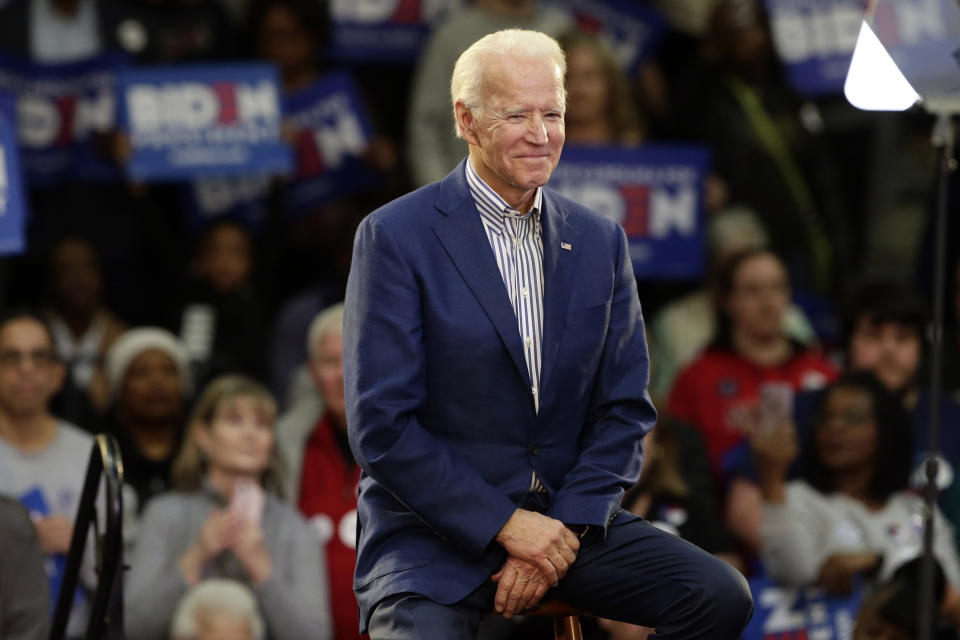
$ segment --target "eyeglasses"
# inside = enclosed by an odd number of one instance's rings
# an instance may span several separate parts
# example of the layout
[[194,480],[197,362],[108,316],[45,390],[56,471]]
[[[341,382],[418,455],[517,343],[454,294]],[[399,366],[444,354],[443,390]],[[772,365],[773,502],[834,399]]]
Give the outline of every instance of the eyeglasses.
[[56,354],[49,350],[39,349],[31,351],[24,351],[8,350],[0,351],[0,366],[11,368],[21,366],[25,361],[29,361],[37,367],[48,366],[57,361]]

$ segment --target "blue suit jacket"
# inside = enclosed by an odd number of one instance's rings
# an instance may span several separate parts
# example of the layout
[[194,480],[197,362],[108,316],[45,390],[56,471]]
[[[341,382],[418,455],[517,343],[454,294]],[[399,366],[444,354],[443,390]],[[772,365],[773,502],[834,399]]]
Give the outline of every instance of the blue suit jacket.
[[544,310],[540,411],[535,411],[517,320],[460,164],[448,177],[393,201],[364,218],[356,235],[344,320],[344,373],[350,444],[360,466],[358,554],[355,581],[363,626],[374,605],[387,594],[416,592],[442,604],[461,600],[497,571],[507,556],[494,537],[527,494],[534,469],[548,492],[546,514],[567,523],[605,527],[617,510],[624,490],[637,481],[642,459],[642,440],[657,418],[647,393],[648,359],[639,301],[625,234],[617,225],[546,189],[543,196]]

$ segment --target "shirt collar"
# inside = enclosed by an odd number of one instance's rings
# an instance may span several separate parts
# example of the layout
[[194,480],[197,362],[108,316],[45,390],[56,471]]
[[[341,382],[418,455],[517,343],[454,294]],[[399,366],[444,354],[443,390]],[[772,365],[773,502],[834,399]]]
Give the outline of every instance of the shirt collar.
[[536,188],[532,207],[526,214],[522,214],[511,206],[498,194],[478,175],[473,167],[469,156],[465,164],[466,177],[471,195],[480,211],[493,211],[505,217],[522,218],[532,215],[534,220],[539,221],[542,203],[542,187]]

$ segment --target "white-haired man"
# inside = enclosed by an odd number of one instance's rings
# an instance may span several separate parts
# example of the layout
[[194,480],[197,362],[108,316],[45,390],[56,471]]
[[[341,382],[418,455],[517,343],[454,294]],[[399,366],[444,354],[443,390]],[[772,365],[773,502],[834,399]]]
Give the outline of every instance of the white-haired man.
[[483,615],[493,610],[508,617],[533,605],[552,587],[553,596],[596,615],[657,628],[661,638],[737,639],[749,618],[753,603],[743,577],[714,557],[620,510],[620,498],[639,476],[643,438],[657,418],[647,392],[648,360],[639,301],[625,234],[620,227],[543,188],[558,162],[564,139],[564,57],[555,41],[540,33],[508,29],[477,40],[457,61],[450,87],[459,134],[469,143],[469,157],[445,179],[402,197],[368,216],[358,229],[347,292],[344,328],[344,373],[350,444],[360,465],[358,558],[355,580],[362,622],[373,638],[473,638]]
[[187,591],[178,604],[171,622],[171,640],[265,640],[265,623],[257,607],[255,596],[245,584],[233,580],[212,578],[200,582]]
[[315,391],[314,396],[302,399],[280,418],[277,425],[277,441],[286,462],[288,473],[287,494],[315,529],[325,547],[335,639],[344,640],[359,637],[357,606],[352,587],[353,570],[355,565],[357,488],[360,471],[349,449],[345,411],[342,365],[343,304],[335,304],[317,314],[310,324],[306,346],[309,359],[306,366]]

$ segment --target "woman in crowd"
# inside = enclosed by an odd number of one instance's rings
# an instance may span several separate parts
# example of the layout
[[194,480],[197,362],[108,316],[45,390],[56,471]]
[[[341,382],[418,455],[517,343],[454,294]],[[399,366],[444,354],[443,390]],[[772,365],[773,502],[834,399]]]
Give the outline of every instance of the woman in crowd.
[[280,74],[283,88],[286,93],[292,93],[309,87],[318,80],[322,72],[320,64],[321,52],[330,40],[330,21],[325,3],[305,0],[256,0],[249,6],[247,18],[248,43],[253,46],[258,56],[276,64]]
[[104,303],[104,277],[97,249],[90,241],[78,236],[68,236],[57,242],[48,258],[45,315],[54,337],[57,355],[70,369],[64,388],[55,400],[55,413],[87,429],[94,429],[94,423],[108,410],[109,400],[103,368],[104,355],[113,343],[127,328]]
[[198,241],[190,276],[184,288],[184,296],[178,320],[179,334],[190,354],[193,370],[197,375],[199,384],[225,372],[240,372],[258,379],[265,376],[266,311],[260,295],[255,286],[254,239],[249,229],[241,223],[227,218],[214,221],[204,231]]
[[[786,481],[787,468],[799,452],[794,427],[786,420],[755,432],[751,439],[764,501],[761,554],[770,577],[783,584],[793,586],[817,584],[834,593],[850,593],[856,577],[890,573],[890,569],[921,553],[923,499],[907,491],[912,449],[909,420],[900,403],[869,373],[848,374],[828,389],[815,424],[804,445],[807,463],[804,480]],[[957,624],[960,600],[956,590],[960,582],[960,564],[949,527],[938,509],[934,516],[934,553],[950,584],[943,610]]]
[[150,498],[168,489],[171,464],[181,443],[186,405],[192,390],[191,376],[186,350],[177,338],[167,331],[159,328],[145,327],[130,330],[117,339],[107,354],[106,368],[112,406],[108,427],[117,437],[125,467],[125,483],[135,491],[135,511],[139,513]]
[[330,618],[325,564],[316,535],[294,509],[279,499],[282,481],[274,438],[275,402],[261,384],[240,376],[226,376],[212,380],[198,401],[190,422],[190,432],[173,466],[176,492],[156,498],[144,515],[127,585],[126,623],[128,636],[142,640],[165,639],[176,603],[189,587],[206,578],[219,577],[240,581],[252,588],[271,639],[330,638]]
[[766,383],[787,383],[796,390],[819,388],[835,378],[835,369],[818,351],[807,348],[791,339],[784,330],[783,318],[790,302],[790,284],[785,266],[775,254],[765,249],[753,249],[742,252],[726,261],[718,278],[715,304],[717,323],[714,340],[679,376],[670,394],[667,407],[671,415],[697,428],[703,436],[715,476],[722,481],[725,476],[725,455],[743,439],[743,417],[756,402],[762,385]]
[[606,45],[598,37],[575,29],[560,36],[558,41],[566,54],[567,64],[566,80],[567,98],[567,110],[565,114],[566,139],[568,143],[600,145],[614,144],[637,145],[644,139],[643,131],[635,104],[631,97],[628,80]]

